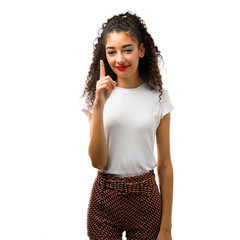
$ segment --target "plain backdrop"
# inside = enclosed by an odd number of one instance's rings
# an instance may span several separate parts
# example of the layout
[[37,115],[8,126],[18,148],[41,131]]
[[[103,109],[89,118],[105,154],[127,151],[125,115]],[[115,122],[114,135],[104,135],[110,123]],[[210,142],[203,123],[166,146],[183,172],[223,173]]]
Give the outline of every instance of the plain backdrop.
[[237,0],[201,0],[128,1],[92,1],[54,0],[24,1],[2,0],[0,4],[0,156],[0,240],[87,240],[86,216],[92,185],[98,170],[93,168],[88,154],[89,134],[89,124],[88,119],[81,110],[81,97],[92,58],[93,42],[102,23],[112,16],[129,10],[137,14],[144,20],[164,59],[166,70],[163,74],[163,85],[169,92],[174,108],[171,114],[170,139],[171,143],[171,155],[174,172],[174,186],[172,228],[173,240],[232,239],[240,239],[239,224],[240,207],[239,178],[240,157],[239,150],[240,123],[239,108],[239,91],[240,83],[239,65],[240,47],[239,24],[240,20]]

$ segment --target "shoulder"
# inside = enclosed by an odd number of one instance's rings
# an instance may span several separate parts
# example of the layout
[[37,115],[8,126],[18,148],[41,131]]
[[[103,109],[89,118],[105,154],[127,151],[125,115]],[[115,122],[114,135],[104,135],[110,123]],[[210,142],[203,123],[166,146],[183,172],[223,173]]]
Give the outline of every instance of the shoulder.
[[[166,95],[168,92],[168,90],[166,88],[162,87],[162,89],[161,87],[162,95]],[[156,91],[155,89],[155,91],[159,93],[160,86],[159,88],[158,86]]]
[[[159,89],[160,91],[160,87],[158,86],[157,85],[156,89],[151,90],[150,87],[150,85],[149,87],[146,83],[145,85],[145,89],[147,89],[152,92],[155,93],[160,93]],[[162,94],[165,94],[169,91],[164,87],[161,88]]]
[[161,88],[161,92],[162,94],[160,95],[160,88],[158,85],[157,89],[151,90],[149,88],[149,90],[156,99],[159,99],[159,95],[161,98],[161,99],[159,103],[161,104],[165,100],[168,98],[169,94],[167,89],[163,87]]

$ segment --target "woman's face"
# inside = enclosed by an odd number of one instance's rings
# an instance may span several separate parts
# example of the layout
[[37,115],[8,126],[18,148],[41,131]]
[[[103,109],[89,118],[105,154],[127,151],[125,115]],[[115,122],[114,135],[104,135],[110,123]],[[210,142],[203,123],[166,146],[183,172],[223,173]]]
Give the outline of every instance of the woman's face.
[[138,75],[138,70],[139,58],[144,56],[145,51],[144,46],[142,43],[139,49],[138,46],[138,42],[129,35],[131,34],[126,34],[126,32],[113,32],[109,34],[108,35],[106,41],[106,52],[107,60],[111,68],[118,77],[124,78],[128,78],[132,76],[137,73]]

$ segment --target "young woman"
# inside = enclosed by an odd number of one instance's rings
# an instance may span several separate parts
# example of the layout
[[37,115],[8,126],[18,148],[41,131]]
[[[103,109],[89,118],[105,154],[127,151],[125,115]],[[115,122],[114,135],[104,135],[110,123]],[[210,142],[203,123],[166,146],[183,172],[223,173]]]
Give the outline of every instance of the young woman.
[[[90,126],[90,141],[88,151],[93,167],[98,169],[97,176],[93,185],[87,215],[87,227],[88,237],[92,240],[117,240],[122,239],[122,234],[125,230],[127,239],[171,240],[171,225],[173,186],[173,172],[170,154],[169,132],[170,126],[170,113],[173,109],[167,89],[162,88],[163,83],[158,64],[162,62],[162,57],[151,36],[148,32],[145,23],[135,14],[127,12],[123,14],[115,15],[103,24],[94,48],[92,63],[88,75],[83,95],[84,99],[82,110],[89,118]],[[154,156],[154,147],[155,135],[158,155],[157,162]],[[157,166],[160,192],[157,185],[154,170]]]

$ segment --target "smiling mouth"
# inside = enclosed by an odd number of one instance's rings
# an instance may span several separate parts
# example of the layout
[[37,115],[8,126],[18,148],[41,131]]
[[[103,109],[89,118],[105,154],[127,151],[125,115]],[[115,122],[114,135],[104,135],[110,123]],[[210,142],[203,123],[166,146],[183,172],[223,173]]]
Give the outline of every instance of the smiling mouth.
[[117,66],[116,68],[121,71],[126,69],[126,67],[127,69],[129,65],[126,65],[122,66]]

